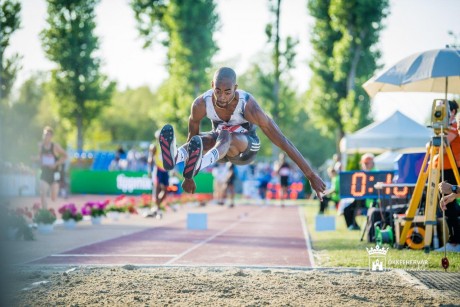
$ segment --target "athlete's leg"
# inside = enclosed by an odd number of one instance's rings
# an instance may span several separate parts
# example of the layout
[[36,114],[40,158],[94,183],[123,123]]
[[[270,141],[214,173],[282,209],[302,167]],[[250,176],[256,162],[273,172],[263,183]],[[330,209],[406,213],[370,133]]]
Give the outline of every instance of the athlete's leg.
[[169,185],[169,176],[168,172],[158,171],[158,186],[157,191],[156,204],[158,209],[161,209],[161,205],[164,200],[167,196],[167,189]]
[[155,202],[157,209],[160,209],[160,206],[163,200],[165,199],[166,195],[166,190],[163,184],[159,183],[158,183],[156,187],[156,193]]
[[[189,156],[188,149],[189,143],[186,143],[177,149],[176,148],[176,141],[173,127],[168,124],[161,129],[159,140],[163,162],[164,168],[167,170],[172,170],[176,164],[187,160]],[[202,139],[202,144],[203,152],[206,152],[212,148],[213,148],[216,143],[216,133],[212,132],[210,133],[203,133],[199,135]]]
[[177,152],[176,145],[176,141],[173,128],[169,123],[161,129],[159,137],[159,141],[161,152],[163,163],[163,167],[167,170],[172,170],[176,164]]
[[47,195],[50,189],[50,184],[47,182],[43,180],[40,180],[40,191],[41,205],[43,209],[47,209]]
[[231,135],[232,139],[227,154],[226,154],[229,159],[238,157],[247,150],[249,145],[250,145],[249,142],[248,138],[246,134],[234,133]]
[[230,197],[230,203],[229,207],[231,208],[234,207],[234,203],[235,193],[234,185],[233,183],[229,183],[227,186],[226,192],[226,196],[229,195]]
[[213,164],[224,157],[225,157],[230,147],[230,143],[232,142],[232,137],[229,131],[223,130],[218,133],[217,139],[214,146],[203,156],[204,147],[203,140],[208,140],[205,136],[201,136],[195,135],[190,141],[187,148],[188,153],[188,157],[186,160],[183,174],[185,178],[190,179],[194,177],[198,172],[200,170],[209,166]]
[[156,202],[156,198],[157,192],[156,193],[158,183],[157,180],[156,172],[156,168],[155,166],[154,170],[151,175],[153,177],[151,178],[152,184],[152,188],[150,204],[151,208],[153,208],[153,206]]
[[51,185],[50,193],[50,197],[52,202],[55,202],[57,199],[59,188],[59,182],[53,182]]
[[[215,146],[203,156],[203,142],[201,136],[195,136],[190,140],[188,148],[188,157],[186,161],[183,175],[185,179],[182,185],[183,190],[188,193],[193,193],[196,189],[196,185],[192,178],[198,173],[198,171],[208,166],[225,157],[231,159],[229,151],[232,147],[235,152],[233,157],[238,160],[235,164],[250,164],[254,159],[260,146],[257,136],[238,135],[237,133],[233,134],[226,130],[221,130],[218,135]],[[250,137],[252,141],[252,143],[248,141]],[[239,151],[239,154],[235,153]]]

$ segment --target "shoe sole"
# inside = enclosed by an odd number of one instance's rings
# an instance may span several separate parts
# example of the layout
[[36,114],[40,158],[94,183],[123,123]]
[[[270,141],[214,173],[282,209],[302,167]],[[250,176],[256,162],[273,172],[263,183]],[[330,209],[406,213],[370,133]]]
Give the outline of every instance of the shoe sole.
[[159,140],[161,150],[161,154],[163,162],[163,168],[166,170],[170,170],[174,169],[175,165],[174,148],[175,143],[174,134],[174,130],[171,125],[167,124],[162,129],[160,133]]
[[202,153],[203,146],[201,138],[198,136],[194,136],[190,141],[187,149],[188,153],[188,158],[185,164],[183,174],[184,178],[191,179],[197,174],[199,169],[199,165],[201,165]]

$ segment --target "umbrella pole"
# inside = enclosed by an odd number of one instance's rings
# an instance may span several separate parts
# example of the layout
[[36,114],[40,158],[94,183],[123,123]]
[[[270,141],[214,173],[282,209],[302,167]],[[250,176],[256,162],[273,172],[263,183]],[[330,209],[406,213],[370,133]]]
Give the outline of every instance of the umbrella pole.
[[446,77],[445,80],[445,100],[447,104],[448,85],[448,77]]

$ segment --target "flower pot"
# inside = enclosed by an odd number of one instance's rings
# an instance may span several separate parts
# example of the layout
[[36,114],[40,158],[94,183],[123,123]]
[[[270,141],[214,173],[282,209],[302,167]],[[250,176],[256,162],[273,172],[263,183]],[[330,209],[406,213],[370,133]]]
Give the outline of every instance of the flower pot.
[[100,216],[96,216],[98,217],[92,217],[91,220],[92,224],[95,225],[100,225],[102,221],[102,217]]
[[69,220],[65,220],[63,224],[66,229],[75,229],[77,224],[77,222],[73,219],[67,219]]
[[44,234],[48,234],[54,231],[54,225],[52,224],[44,224],[40,223],[37,225],[37,229],[39,233]]
[[115,221],[119,220],[120,213],[116,211],[110,211],[108,212],[107,213],[107,217],[111,218],[114,222]]

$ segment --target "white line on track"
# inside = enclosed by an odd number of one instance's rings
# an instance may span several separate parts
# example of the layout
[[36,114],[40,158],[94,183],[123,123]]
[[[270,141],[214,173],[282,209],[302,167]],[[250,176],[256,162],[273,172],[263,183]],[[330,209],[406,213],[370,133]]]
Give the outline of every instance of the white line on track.
[[[217,237],[228,231],[236,226],[247,218],[247,216],[245,216],[238,221],[232,224],[215,234],[210,237],[191,247],[185,251],[174,258],[165,263],[164,265],[170,265],[184,256],[189,253],[207,243]],[[261,210],[266,208],[267,207],[264,207],[260,208],[252,213],[254,214],[260,211]]]
[[311,241],[307,227],[306,227],[304,210],[303,207],[299,206],[298,205],[299,218],[300,218],[305,239],[307,248],[307,252],[310,259],[310,263],[312,268],[316,267],[315,266],[314,257],[313,257]]
[[177,257],[177,255],[175,254],[52,254],[51,257],[135,257],[156,258],[170,258]]

